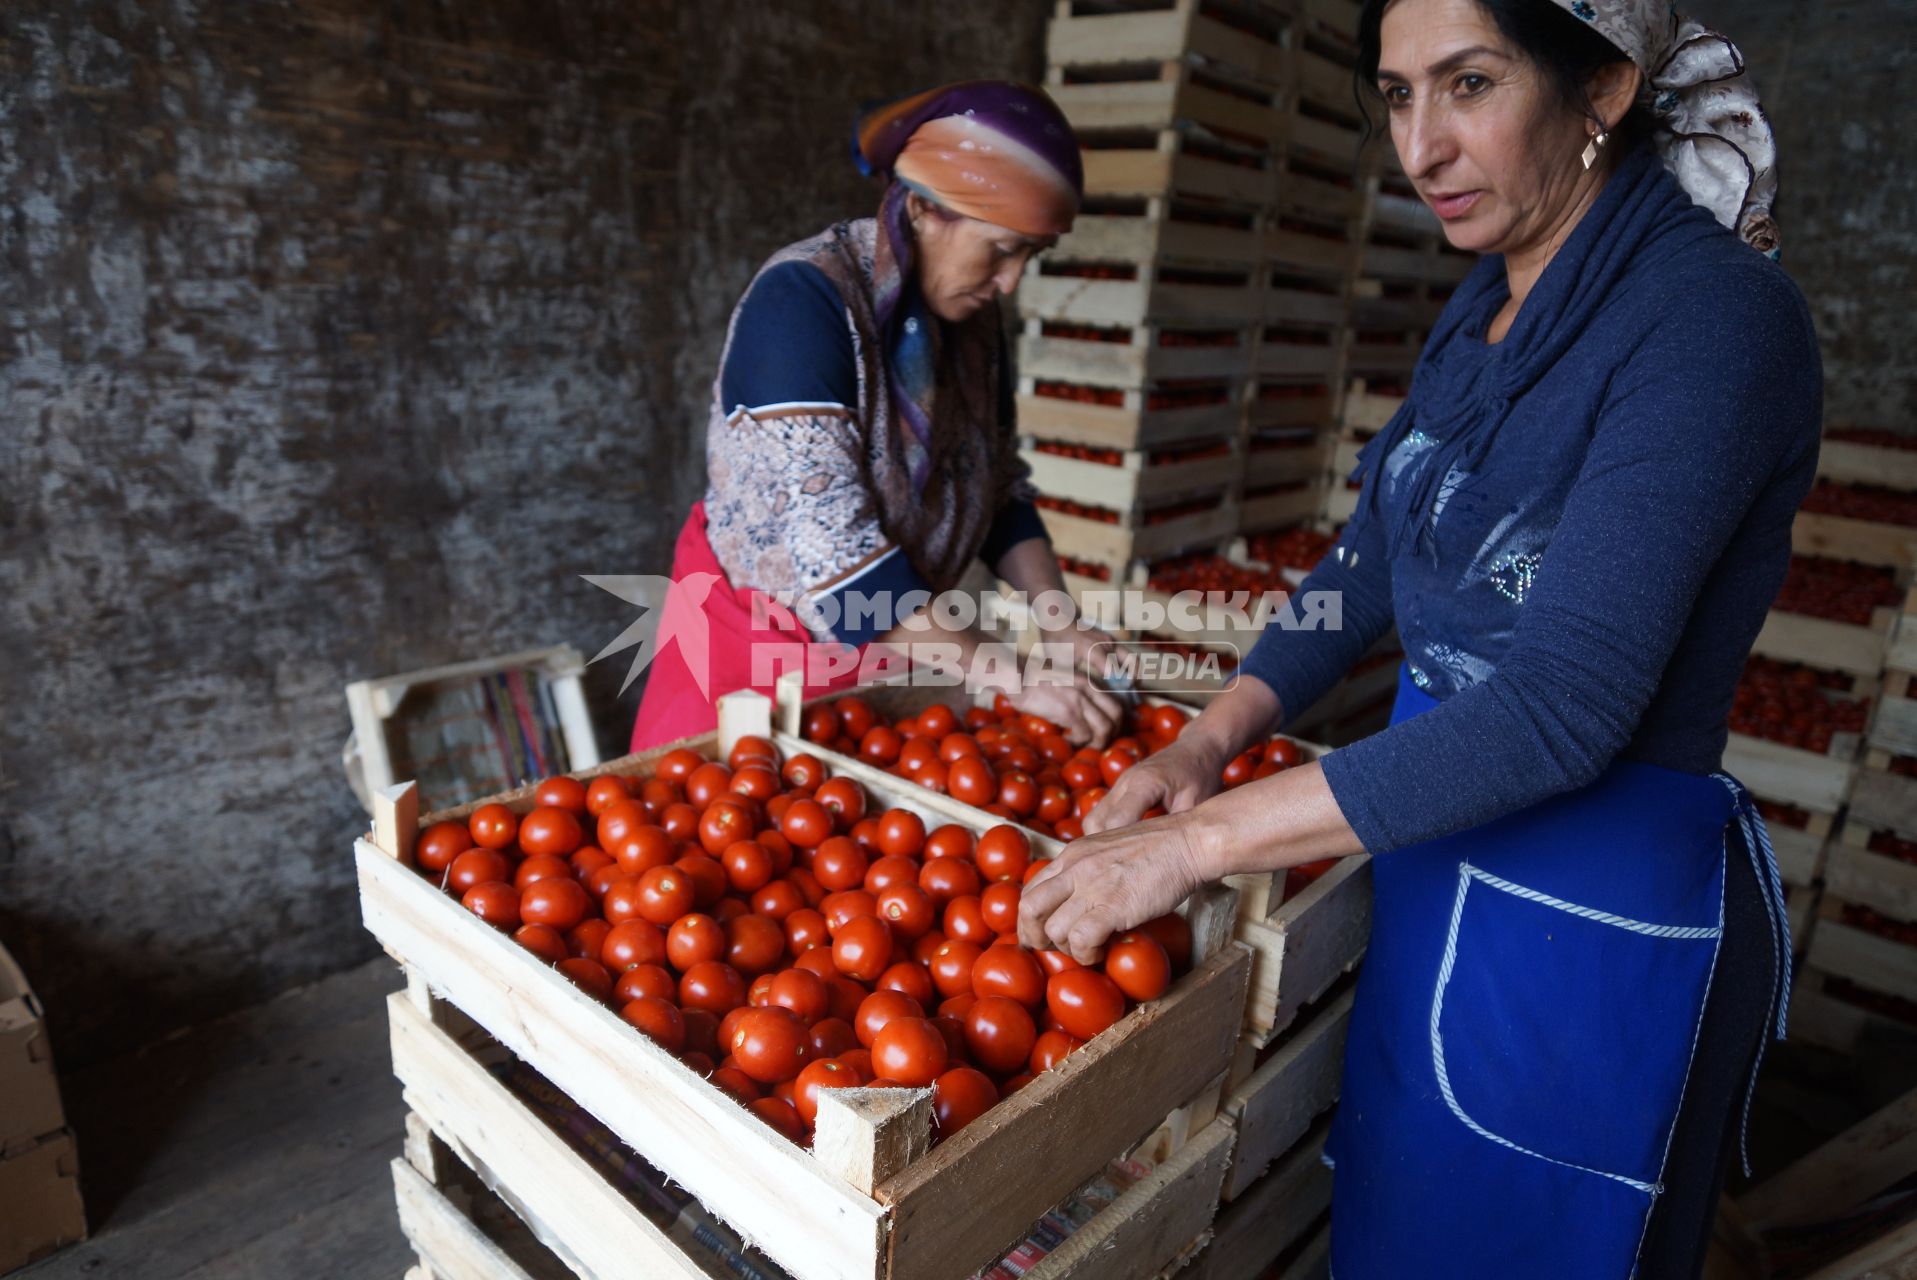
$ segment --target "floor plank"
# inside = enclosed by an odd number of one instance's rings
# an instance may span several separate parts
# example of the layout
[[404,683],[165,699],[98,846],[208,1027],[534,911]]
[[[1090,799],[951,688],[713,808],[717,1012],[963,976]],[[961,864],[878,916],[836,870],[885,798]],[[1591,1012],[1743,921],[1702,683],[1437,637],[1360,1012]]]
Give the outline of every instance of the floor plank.
[[142,1280],[273,1280],[314,1275],[399,1278],[413,1259],[396,1223],[388,1162],[400,1151],[404,1110],[390,1066],[384,996],[404,985],[398,970],[383,958],[65,1080],[68,1119],[76,1130],[93,1238],[18,1274],[24,1280],[137,1276]]

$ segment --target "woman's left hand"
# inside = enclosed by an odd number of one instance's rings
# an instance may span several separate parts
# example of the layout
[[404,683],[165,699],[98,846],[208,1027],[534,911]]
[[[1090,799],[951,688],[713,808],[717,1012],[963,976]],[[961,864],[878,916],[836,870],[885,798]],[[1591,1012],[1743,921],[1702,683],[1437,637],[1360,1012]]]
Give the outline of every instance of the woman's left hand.
[[1170,911],[1207,881],[1195,839],[1195,825],[1188,814],[1178,814],[1075,840],[1023,889],[1018,920],[1019,942],[1032,949],[1060,949],[1086,965],[1098,959],[1108,938]]

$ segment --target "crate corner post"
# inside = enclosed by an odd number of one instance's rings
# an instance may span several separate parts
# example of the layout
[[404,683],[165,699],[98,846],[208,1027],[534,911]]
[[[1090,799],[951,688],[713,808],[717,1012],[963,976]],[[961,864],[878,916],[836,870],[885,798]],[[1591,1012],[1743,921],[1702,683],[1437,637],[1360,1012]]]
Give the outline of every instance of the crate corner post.
[[813,1153],[823,1166],[866,1195],[930,1149],[934,1094],[931,1089],[820,1089]]
[[373,788],[372,792],[373,808],[373,843],[383,852],[404,865],[411,865],[419,815],[419,796],[417,784],[412,780]]

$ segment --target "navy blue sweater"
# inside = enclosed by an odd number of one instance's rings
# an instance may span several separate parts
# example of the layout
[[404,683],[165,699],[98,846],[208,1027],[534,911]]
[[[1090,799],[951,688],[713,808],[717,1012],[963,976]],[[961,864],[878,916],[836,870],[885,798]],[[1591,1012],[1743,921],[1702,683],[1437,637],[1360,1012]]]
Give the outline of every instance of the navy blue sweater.
[[1450,300],[1419,363],[1405,407],[1361,455],[1360,511],[1299,590],[1342,592],[1341,630],[1266,630],[1240,669],[1275,690],[1288,718],[1310,707],[1395,621],[1414,680],[1442,705],[1326,757],[1324,773],[1345,817],[1368,850],[1377,853],[1475,826],[1591,782],[1615,759],[1640,761],[1695,774],[1719,768],[1740,669],[1787,570],[1793,514],[1813,481],[1821,418],[1822,366],[1807,306],[1788,276],[1694,205],[1645,145],[1626,157],[1534,287],[1502,342],[1484,341],[1493,316],[1510,297],[1501,256],[1485,257]]

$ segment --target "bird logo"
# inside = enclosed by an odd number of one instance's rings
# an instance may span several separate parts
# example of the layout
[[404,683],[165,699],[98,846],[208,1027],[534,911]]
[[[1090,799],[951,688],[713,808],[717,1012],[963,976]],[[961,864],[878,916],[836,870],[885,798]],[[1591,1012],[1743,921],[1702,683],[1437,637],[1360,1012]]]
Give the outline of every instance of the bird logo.
[[643,610],[640,616],[590,660],[595,663],[611,655],[637,646],[620,690],[622,694],[667,647],[675,644],[702,696],[710,698],[710,632],[704,605],[713,588],[723,581],[719,575],[707,572],[693,572],[676,579],[655,575],[580,575],[588,582]]

